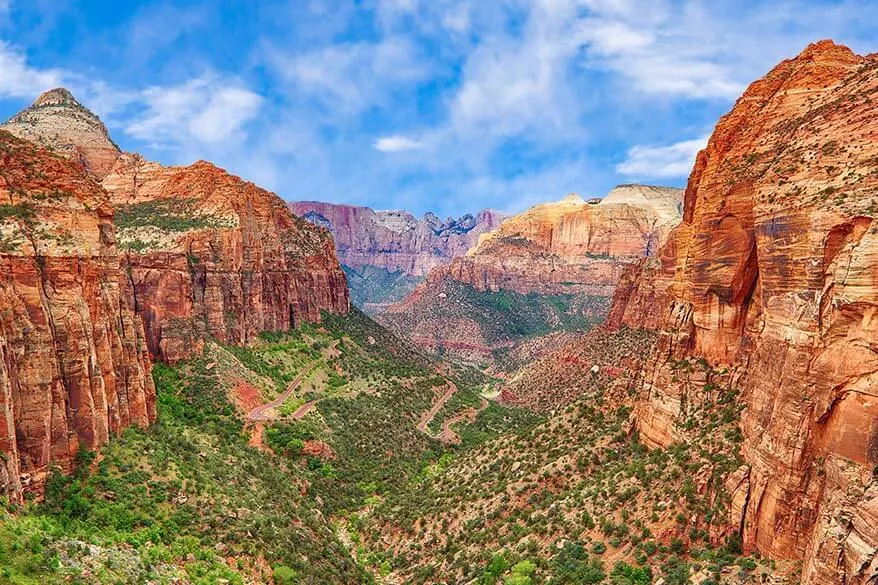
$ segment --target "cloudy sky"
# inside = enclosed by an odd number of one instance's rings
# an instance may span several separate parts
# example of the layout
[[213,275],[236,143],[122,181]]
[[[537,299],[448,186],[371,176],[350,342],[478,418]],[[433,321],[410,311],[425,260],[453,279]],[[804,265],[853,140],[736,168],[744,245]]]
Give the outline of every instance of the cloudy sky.
[[619,182],[683,185],[696,151],[747,84],[817,39],[832,38],[862,53],[878,51],[878,1],[600,0],[273,0],[223,2],[67,0],[0,0],[0,117],[8,117],[32,101],[43,90],[63,84],[103,118],[120,146],[168,164],[207,159],[279,193],[285,200],[314,199],[457,215],[486,207],[514,211],[573,192],[598,197]]

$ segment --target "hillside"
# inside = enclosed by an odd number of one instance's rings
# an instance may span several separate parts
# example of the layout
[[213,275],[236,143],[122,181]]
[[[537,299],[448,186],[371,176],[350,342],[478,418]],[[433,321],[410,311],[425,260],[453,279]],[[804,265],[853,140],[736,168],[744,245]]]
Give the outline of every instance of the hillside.
[[43,504],[28,506],[13,517],[0,512],[0,582],[12,577],[14,584],[38,576],[47,583],[62,583],[77,575],[91,583],[142,582],[215,583],[224,578],[230,583],[372,583],[366,568],[380,574],[386,558],[359,549],[347,528],[348,514],[412,483],[434,465],[508,430],[533,426],[539,418],[525,411],[485,403],[478,393],[485,380],[476,374],[448,375],[441,365],[356,312],[346,316],[324,315],[324,324],[289,332],[264,333],[249,347],[208,343],[202,356],[171,366],[157,365],[154,372],[159,398],[158,422],[147,430],[130,430],[97,453],[79,452],[73,476],[51,475]]

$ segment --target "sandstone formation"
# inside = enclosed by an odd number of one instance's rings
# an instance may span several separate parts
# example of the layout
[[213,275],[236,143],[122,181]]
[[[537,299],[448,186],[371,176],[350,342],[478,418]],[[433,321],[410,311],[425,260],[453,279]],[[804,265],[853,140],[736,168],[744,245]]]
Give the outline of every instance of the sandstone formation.
[[430,212],[419,219],[405,211],[377,211],[364,207],[318,202],[294,202],[289,206],[295,214],[315,224],[329,229],[335,239],[339,260],[343,265],[358,270],[369,266],[382,268],[390,272],[401,272],[416,276],[426,276],[432,269],[449,263],[452,259],[464,255],[477,241],[481,234],[497,228],[505,217],[494,210],[484,210],[473,216],[468,214],[458,219],[449,218],[444,221]]
[[329,229],[335,240],[338,257],[346,272],[353,302],[367,313],[374,315],[381,312],[410,293],[432,269],[442,266],[463,255],[476,243],[480,235],[499,226],[504,216],[492,210],[484,210],[475,216],[466,215],[458,219],[449,218],[443,221],[431,212],[419,219],[404,211],[377,211],[364,207],[317,202],[296,202],[289,204],[294,213],[312,223]]
[[878,55],[859,57],[844,47],[823,40],[774,68],[766,77],[752,84],[718,125],[705,150],[698,155],[685,195],[684,219],[658,261],[625,276],[611,314],[612,325],[659,325],[658,359],[647,368],[643,397],[635,411],[642,439],[650,445],[666,445],[686,434],[682,422],[693,408],[711,399],[715,380],[684,365],[699,357],[728,372],[724,378],[740,390],[745,409],[742,416],[744,466],[729,481],[731,512],[728,529],[742,532],[744,548],[774,558],[804,559],[803,583],[875,584],[878,575],[878,287]]
[[[681,217],[682,190],[676,189],[623,184],[601,200],[586,201],[574,194],[558,202],[539,205],[504,221],[498,229],[481,236],[477,245],[447,266],[435,269],[407,298],[390,306],[376,318],[383,324],[406,335],[430,351],[447,353],[468,361],[485,361],[528,337],[566,328],[583,329],[601,320],[609,307],[609,300],[627,264],[654,255]],[[497,324],[510,321],[498,330]]]
[[203,161],[184,167],[165,167],[126,153],[103,182],[117,211],[115,220],[121,249],[125,249],[127,268],[135,294],[138,313],[142,316],[151,353],[160,359],[174,361],[192,356],[206,335],[227,343],[245,343],[262,331],[284,330],[306,321],[319,321],[322,310],[344,314],[350,307],[345,277],[335,255],[332,238],[325,230],[295,217],[279,197]]
[[328,232],[296,218],[279,197],[203,161],[186,167],[164,167],[134,154],[122,154],[110,139],[104,124],[63,88],[44,93],[34,104],[3,125],[10,132],[45,145],[81,164],[109,193],[115,212],[116,231],[138,314],[143,318],[149,352],[157,359],[174,361],[199,353],[205,335],[230,343],[244,343],[261,331],[284,329],[302,322],[319,320],[321,311],[346,312],[349,306],[347,287]]
[[[632,185],[616,187],[602,200],[587,202],[574,193],[561,201],[536,206],[503,222],[499,229],[481,236],[477,245],[464,257],[453,262],[444,273],[449,277],[470,284],[480,290],[511,290],[523,293],[559,293],[582,292],[611,296],[625,264],[636,259],[654,255],[666,239],[669,232],[680,220],[682,191],[678,189]],[[438,272],[431,279],[441,278]]]
[[68,470],[79,447],[95,448],[129,424],[146,425],[155,419],[155,395],[141,322],[133,312],[133,296],[119,261],[113,226],[113,211],[101,186],[78,166],[45,149],[0,130],[0,336],[0,491],[18,500],[22,490],[39,484],[52,464]]
[[99,179],[107,175],[122,152],[111,139],[105,126],[98,117],[79,103],[67,89],[59,88],[45,92],[32,105],[4,123],[2,127],[18,137],[41,144],[79,163],[88,171]]

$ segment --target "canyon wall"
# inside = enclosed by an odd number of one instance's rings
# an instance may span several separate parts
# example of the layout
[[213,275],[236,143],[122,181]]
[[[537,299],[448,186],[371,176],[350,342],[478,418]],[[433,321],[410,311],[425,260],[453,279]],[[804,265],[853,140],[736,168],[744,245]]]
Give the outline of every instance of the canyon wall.
[[47,146],[81,166],[91,176],[100,181],[115,212],[115,227],[135,308],[144,323],[148,350],[158,360],[175,361],[197,355],[207,336],[229,343],[246,343],[261,331],[286,329],[304,321],[318,321],[322,310],[344,314],[350,307],[345,276],[337,260],[329,232],[295,217],[279,197],[203,161],[184,167],[164,167],[134,154],[122,153],[112,141],[103,123],[63,88],[41,94],[34,104],[2,125],[8,132]]
[[560,201],[539,205],[504,221],[497,230],[482,235],[477,245],[447,266],[437,268],[406,298],[393,304],[376,317],[382,324],[403,334],[430,351],[452,355],[468,361],[483,362],[527,338],[562,329],[584,330],[603,319],[617,284],[627,264],[655,254],[681,217],[682,190],[638,185],[622,185],[601,200],[586,201],[574,194]]
[[622,280],[610,318],[610,325],[659,326],[659,359],[647,368],[642,398],[634,412],[642,439],[652,446],[666,446],[687,432],[681,423],[691,409],[711,398],[711,381],[680,366],[698,357],[728,371],[728,378],[741,393],[744,466],[730,478],[730,529],[742,532],[744,548],[774,558],[804,559],[803,583],[876,583],[878,575],[878,311],[878,55],[859,57],[844,47],[823,40],[772,70],[766,77],[752,84],[717,126],[705,150],[698,155],[685,195],[684,218],[658,260],[631,268]]
[[115,220],[120,247],[126,251],[125,261],[135,295],[138,313],[142,316],[151,353],[162,360],[175,361],[193,356],[207,336],[227,343],[244,344],[262,331],[285,330],[304,322],[320,321],[321,310],[346,314],[350,304],[345,277],[335,255],[332,239],[327,231],[295,217],[279,197],[203,161],[184,167],[164,167],[135,155],[124,154],[103,182],[116,209]]
[[477,241],[481,234],[497,228],[506,216],[492,210],[481,211],[476,216],[466,215],[458,219],[449,218],[443,221],[431,212],[419,219],[404,211],[375,211],[371,208],[321,202],[295,202],[290,204],[293,213],[315,224],[329,229],[335,240],[339,260],[343,265],[358,270],[370,266],[420,277],[426,276],[431,270],[465,254]]
[[133,310],[133,300],[117,249],[112,222],[113,210],[99,184],[78,166],[51,152],[0,130],[0,323],[0,491],[17,501],[23,489],[40,484],[54,464],[68,471],[79,447],[96,448],[129,424],[145,426],[155,419],[155,394],[143,329]]
[[666,240],[670,231],[681,219],[682,190],[638,185],[623,185],[614,189],[603,199],[586,202],[577,195],[571,195],[561,201],[539,205],[508,219],[496,230],[480,237],[478,244],[463,257],[452,262],[446,270],[431,274],[430,279],[447,277],[469,284],[479,290],[511,290],[525,294],[530,292],[561,294],[579,292],[611,296],[625,266],[638,258],[653,256]]
[[262,331],[287,329],[305,321],[319,321],[322,311],[341,313],[349,311],[348,289],[329,232],[295,217],[279,197],[203,161],[186,167],[164,167],[118,150],[100,120],[75,100],[66,89],[48,91],[0,128],[0,293],[0,429],[0,491],[18,500],[24,488],[39,489],[52,465],[68,472],[79,447],[95,448],[128,425],[146,426],[155,419],[155,391],[150,373],[150,357],[172,362],[198,354],[207,336],[228,343],[245,343]]

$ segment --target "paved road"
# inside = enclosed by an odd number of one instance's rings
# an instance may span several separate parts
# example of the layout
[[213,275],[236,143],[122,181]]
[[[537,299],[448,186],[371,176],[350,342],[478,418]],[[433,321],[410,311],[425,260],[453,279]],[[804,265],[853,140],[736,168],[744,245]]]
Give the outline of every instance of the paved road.
[[428,430],[428,426],[447,401],[456,393],[457,389],[456,385],[452,382],[448,380],[448,388],[444,394],[434,403],[430,410],[426,412],[422,416],[417,428],[421,432],[429,434]]
[[[259,406],[252,410],[247,416],[247,420],[252,421],[269,421],[278,417],[271,412],[281,406],[299,386],[304,379],[317,365],[317,360],[304,369],[287,387],[283,394],[274,400]],[[301,418],[313,407],[314,402],[304,404],[293,414],[293,418]],[[305,409],[298,417],[295,415]]]
[[445,420],[442,424],[440,433],[434,437],[446,444],[459,444],[461,441],[460,437],[451,426],[460,422],[467,421],[471,423],[475,422],[479,413],[488,407],[488,401],[482,398],[478,409],[471,407],[467,408],[455,415]]

